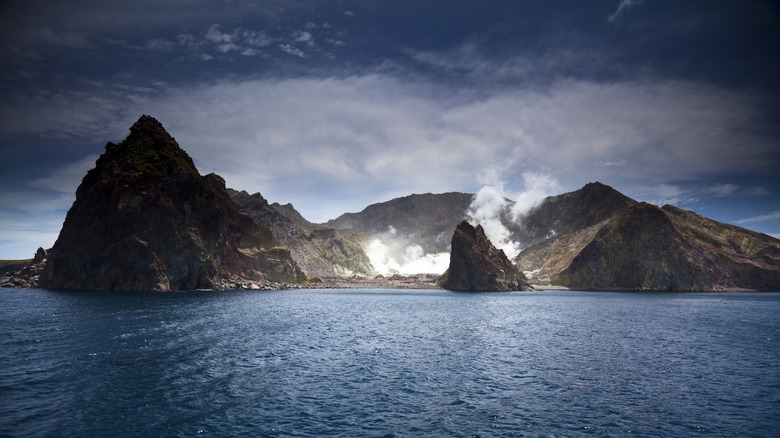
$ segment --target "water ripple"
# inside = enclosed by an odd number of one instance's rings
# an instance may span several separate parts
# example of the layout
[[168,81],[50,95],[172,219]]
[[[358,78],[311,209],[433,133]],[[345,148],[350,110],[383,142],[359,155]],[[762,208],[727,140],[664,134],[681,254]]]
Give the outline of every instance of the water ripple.
[[776,436],[780,428],[780,294],[652,294],[553,292],[490,294],[455,294],[439,291],[349,291],[209,292],[159,294],[67,293],[14,289],[0,291],[0,434],[4,436],[291,436],[628,436]]

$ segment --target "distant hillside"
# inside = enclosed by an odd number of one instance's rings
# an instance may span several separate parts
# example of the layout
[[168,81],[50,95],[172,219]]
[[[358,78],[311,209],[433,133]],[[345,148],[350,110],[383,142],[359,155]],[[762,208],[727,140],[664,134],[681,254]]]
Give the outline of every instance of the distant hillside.
[[540,241],[552,239],[556,240],[555,236],[565,235],[592,226],[612,217],[615,213],[628,206],[635,205],[636,201],[624,195],[611,187],[598,182],[588,184],[576,191],[548,197],[524,216],[521,222],[522,226],[515,231],[514,237],[521,241],[524,248]]
[[376,275],[373,266],[363,249],[367,242],[367,238],[362,232],[355,230],[345,230],[341,232],[331,227],[313,224],[302,217],[291,204],[281,205],[277,203],[270,204],[259,192],[251,195],[244,191],[228,189],[233,201],[250,215],[257,224],[269,227],[274,235],[285,247],[289,248],[293,259],[306,275],[324,277],[351,276],[357,274],[368,276]]
[[17,271],[23,268],[30,263],[33,259],[26,259],[22,260],[0,260],[0,275],[11,272]]
[[[670,206],[658,207],[637,201],[604,184],[595,181],[573,192],[548,197],[516,222],[511,221],[508,214],[502,214],[501,221],[511,233],[511,239],[521,242],[522,251],[513,262],[525,272],[533,284],[551,284],[583,289],[699,290],[745,289],[758,290],[780,290],[780,241],[769,236],[719,222]],[[461,220],[466,218],[474,195],[459,193],[413,195],[367,206],[362,212],[345,214],[327,223],[335,228],[359,230],[371,237],[403,239],[406,244],[420,244],[426,253],[447,252],[453,231]]]
[[748,289],[755,290],[780,290],[780,241],[769,236],[708,219],[694,213],[667,205],[662,208],[646,203],[638,203],[603,185],[589,185],[580,190],[550,198],[527,218],[529,226],[540,236],[546,224],[550,224],[550,233],[523,250],[515,260],[517,266],[531,275],[534,283],[547,283],[585,289],[696,290]]
[[474,195],[465,193],[451,192],[440,194],[415,194],[368,206],[360,213],[346,213],[333,220],[327,222],[328,226],[341,230],[352,229],[361,231],[370,237],[386,234],[393,228],[397,236],[421,246],[426,253],[448,252],[453,231],[460,222],[466,218],[468,208],[472,201]]

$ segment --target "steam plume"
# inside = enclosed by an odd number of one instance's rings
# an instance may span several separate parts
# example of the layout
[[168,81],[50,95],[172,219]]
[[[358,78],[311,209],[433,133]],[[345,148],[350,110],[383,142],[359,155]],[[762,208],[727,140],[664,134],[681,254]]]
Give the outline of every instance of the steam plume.
[[[477,193],[468,210],[469,220],[482,226],[487,236],[496,247],[503,250],[510,260],[517,256],[522,248],[522,242],[516,240],[512,233],[506,226],[506,222],[521,225],[522,218],[535,206],[546,197],[558,192],[560,188],[555,178],[548,174],[529,172],[523,172],[522,177],[524,190],[514,195],[505,193],[504,183],[494,176],[487,178],[486,183]],[[515,198],[512,202],[509,197]]]
[[409,238],[398,234],[393,227],[389,227],[387,232],[375,237],[370,243],[365,251],[375,269],[383,275],[401,274],[405,275],[422,274],[441,274],[446,270],[449,264],[449,253],[445,252],[439,253],[430,253],[426,254],[421,246],[410,242]]

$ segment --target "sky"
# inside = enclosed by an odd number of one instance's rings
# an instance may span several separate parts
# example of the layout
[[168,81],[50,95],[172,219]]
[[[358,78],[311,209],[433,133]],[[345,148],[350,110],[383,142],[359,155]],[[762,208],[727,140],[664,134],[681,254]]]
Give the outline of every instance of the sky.
[[71,1],[1,0],[0,15],[0,259],[31,258],[38,247],[52,247],[81,179],[110,141],[119,143],[142,113],[157,118],[192,158],[202,174],[216,172],[233,188],[261,194],[271,202],[290,203],[308,219],[319,223],[373,204],[413,193],[460,191],[505,196],[531,206],[545,196],[579,189],[589,182],[600,181],[639,201],[672,205],[780,238],[780,7],[773,1],[670,0],[428,1],[317,0],[219,1],[185,0]]

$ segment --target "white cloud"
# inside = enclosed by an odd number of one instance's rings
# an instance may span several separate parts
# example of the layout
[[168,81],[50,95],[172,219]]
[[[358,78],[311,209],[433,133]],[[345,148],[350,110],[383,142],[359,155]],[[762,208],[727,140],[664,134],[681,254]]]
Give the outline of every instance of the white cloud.
[[511,232],[504,224],[504,220],[509,220],[520,224],[524,215],[548,196],[560,193],[560,187],[555,178],[548,174],[527,171],[522,173],[523,191],[507,194],[504,189],[505,183],[501,180],[502,176],[494,172],[490,172],[482,177],[485,184],[476,194],[468,210],[469,221],[482,226],[486,235],[493,245],[502,250],[510,260],[514,259],[522,248],[522,242],[512,240]]
[[716,197],[727,197],[732,196],[739,190],[739,186],[732,184],[715,184],[707,189],[707,192]]
[[532,202],[555,187],[574,190],[589,181],[601,181],[619,188],[630,187],[657,188],[644,198],[678,203],[694,195],[682,187],[664,186],[683,175],[690,180],[743,169],[765,170],[776,165],[776,146],[771,139],[753,133],[760,102],[751,96],[684,81],[658,81],[602,83],[564,79],[543,90],[505,87],[485,88],[473,93],[464,88],[455,92],[445,85],[382,74],[368,74],[354,77],[226,81],[192,87],[159,87],[122,96],[120,101],[111,93],[51,95],[2,107],[15,111],[0,118],[0,131],[120,141],[131,124],[144,112],[158,118],[195,160],[202,172],[218,172],[235,188],[261,192],[274,201],[292,202],[311,220],[324,221],[346,211],[360,211],[366,204],[413,192],[476,191],[488,182],[477,177],[494,168],[510,197],[523,206],[524,174],[552,175],[531,198]]
[[520,242],[512,241],[510,232],[504,225],[501,220],[503,216],[507,214],[509,205],[502,183],[497,184],[483,186],[476,194],[469,208],[468,215],[468,220],[473,224],[482,226],[486,235],[493,245],[502,250],[512,260],[520,251]]
[[31,183],[33,187],[43,188],[67,194],[74,194],[88,170],[94,168],[99,155],[91,154],[78,161],[67,165],[56,170],[48,177],[36,179]]
[[745,190],[745,194],[749,196],[755,197],[768,196],[772,193],[770,191],[768,188],[761,186],[754,186]]
[[516,221],[520,220],[523,216],[536,206],[548,196],[560,194],[561,188],[558,182],[552,175],[539,172],[524,172],[522,176],[524,191],[514,194],[510,197],[515,201],[511,209],[513,217]]
[[303,58],[305,57],[305,53],[301,50],[289,44],[284,43],[279,45],[279,48],[283,51],[289,54]]
[[297,30],[293,33],[293,37],[294,41],[299,42],[304,42],[310,45],[314,44],[313,43],[313,38],[311,33],[307,31]]
[[364,249],[375,270],[380,274],[386,276],[396,274],[410,275],[415,274],[441,274],[449,267],[450,254],[446,252],[438,253],[424,253],[423,248],[419,245],[411,243],[409,236],[400,236],[391,225],[387,231],[376,236],[372,240]]
[[160,51],[168,51],[172,49],[175,45],[175,43],[169,40],[162,38],[156,38],[148,41],[146,47],[151,50]]
[[[231,33],[222,32],[220,25],[214,24],[209,29],[204,36],[205,40],[213,43],[217,50],[222,53],[238,52],[246,56],[253,56],[261,53],[256,49],[270,46],[274,40],[263,32],[239,28],[235,28]],[[180,44],[186,45],[191,48],[195,48],[199,46],[193,43],[192,39],[185,35],[180,35],[179,40]]]
[[216,24],[211,26],[205,35],[205,38],[210,41],[217,44],[228,43],[232,42],[232,36],[229,34],[221,32],[219,24]]
[[608,17],[608,21],[611,23],[615,21],[621,15],[627,10],[633,6],[641,4],[644,0],[620,0],[617,8],[613,14]]
[[55,32],[49,28],[42,28],[34,31],[34,37],[47,43],[54,44],[76,49],[81,49],[90,48],[91,46],[84,35],[76,32]]
[[769,222],[780,221],[780,211],[775,211],[770,213],[749,218],[741,219],[734,222],[740,224],[754,223]]
[[419,274],[441,274],[449,267],[450,254],[445,252],[432,254],[425,254],[421,246],[412,244],[404,246],[400,246],[395,242],[380,238],[374,238],[365,249],[366,254],[378,273],[385,276],[396,274],[408,275]]

